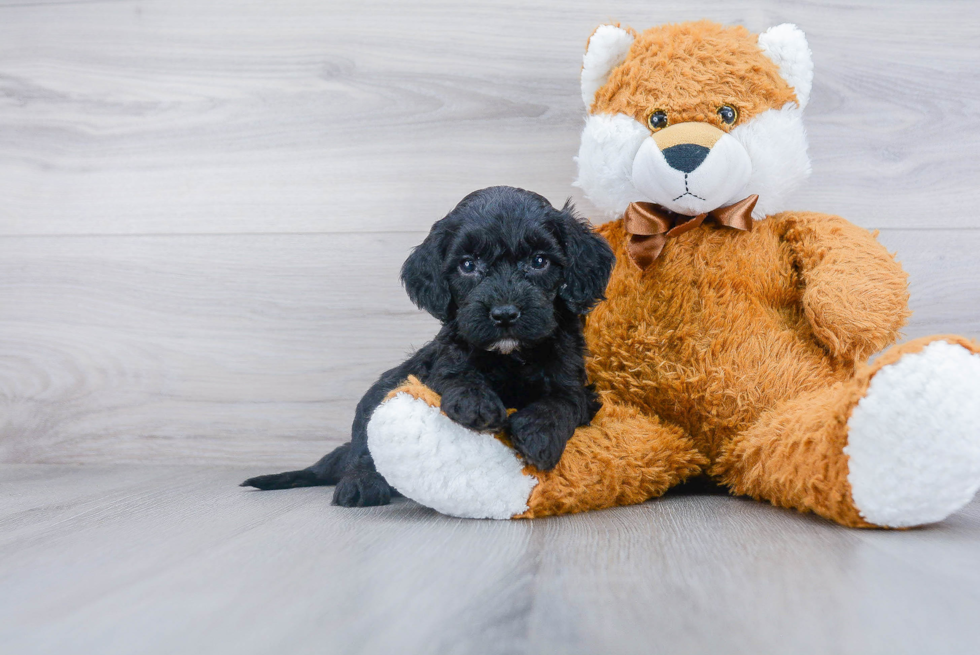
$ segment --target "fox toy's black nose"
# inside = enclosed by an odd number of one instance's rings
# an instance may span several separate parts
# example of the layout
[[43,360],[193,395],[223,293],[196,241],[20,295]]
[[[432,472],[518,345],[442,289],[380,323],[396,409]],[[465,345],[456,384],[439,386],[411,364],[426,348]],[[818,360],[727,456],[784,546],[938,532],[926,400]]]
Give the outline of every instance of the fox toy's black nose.
[[685,173],[690,173],[696,169],[705,159],[710,152],[710,148],[695,144],[689,143],[685,143],[672,146],[663,150],[662,153],[666,161],[672,168]]
[[496,325],[502,327],[507,326],[516,321],[521,315],[520,311],[515,305],[503,305],[494,307],[490,311],[490,317]]

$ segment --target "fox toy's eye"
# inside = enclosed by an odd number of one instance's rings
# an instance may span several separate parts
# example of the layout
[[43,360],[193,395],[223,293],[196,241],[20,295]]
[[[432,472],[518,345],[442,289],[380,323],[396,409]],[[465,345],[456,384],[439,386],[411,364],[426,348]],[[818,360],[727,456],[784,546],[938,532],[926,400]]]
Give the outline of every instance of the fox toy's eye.
[[667,127],[668,123],[667,113],[661,110],[657,110],[650,115],[648,119],[648,125],[652,131],[656,131]]
[[724,105],[718,109],[717,113],[723,123],[727,125],[732,125],[738,120],[738,111],[733,107],[729,105]]
[[536,254],[531,260],[530,264],[533,269],[540,270],[547,268],[550,262],[545,256],[541,254]]
[[471,257],[466,257],[461,260],[458,266],[459,271],[465,274],[471,274],[476,272],[477,266],[476,261]]

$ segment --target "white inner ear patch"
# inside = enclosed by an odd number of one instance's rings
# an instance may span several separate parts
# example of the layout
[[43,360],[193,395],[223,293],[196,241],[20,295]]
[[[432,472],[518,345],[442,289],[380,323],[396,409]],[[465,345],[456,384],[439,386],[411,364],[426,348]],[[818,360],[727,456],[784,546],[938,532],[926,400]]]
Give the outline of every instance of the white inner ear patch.
[[875,525],[890,527],[908,527],[939,521],[966,505],[980,488],[980,357],[961,346],[937,340],[918,353],[904,355],[899,361],[883,368],[875,374],[864,397],[853,410],[848,423],[848,444],[843,451],[847,454],[852,498],[862,517]]
[[813,72],[812,54],[810,50],[804,33],[795,25],[786,23],[772,27],[759,36],[758,44],[765,55],[779,67],[780,74],[793,89],[802,110],[808,103],[812,86]]
[[583,64],[581,74],[581,88],[582,98],[586,108],[590,108],[594,101],[596,92],[606,83],[612,70],[624,61],[635,38],[629,32],[613,25],[603,25],[597,28],[589,40],[587,51],[583,57]]

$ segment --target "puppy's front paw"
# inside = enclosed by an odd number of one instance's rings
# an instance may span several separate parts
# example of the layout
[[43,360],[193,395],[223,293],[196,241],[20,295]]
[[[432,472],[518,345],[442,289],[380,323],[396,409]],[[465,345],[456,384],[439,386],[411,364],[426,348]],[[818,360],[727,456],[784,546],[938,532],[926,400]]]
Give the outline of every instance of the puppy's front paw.
[[393,490],[382,475],[374,471],[366,471],[355,470],[345,472],[335,487],[333,499],[333,504],[346,507],[361,507],[385,505],[389,504]]
[[563,454],[568,437],[556,434],[556,430],[553,418],[545,412],[536,411],[532,406],[511,415],[509,425],[509,432],[515,448],[525,459],[529,463],[541,470],[549,470],[555,467]]
[[504,428],[507,418],[506,407],[497,395],[492,390],[476,387],[452,387],[442,395],[441,406],[442,411],[453,421],[468,428],[479,431],[498,431]]

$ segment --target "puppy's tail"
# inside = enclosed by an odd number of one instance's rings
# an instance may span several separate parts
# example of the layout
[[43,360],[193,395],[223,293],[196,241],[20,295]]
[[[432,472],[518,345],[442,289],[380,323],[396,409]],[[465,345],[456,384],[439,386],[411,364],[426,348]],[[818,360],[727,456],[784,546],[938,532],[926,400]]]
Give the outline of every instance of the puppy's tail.
[[346,466],[351,444],[347,443],[339,447],[325,456],[315,464],[305,469],[274,474],[258,476],[246,480],[239,486],[246,487],[252,487],[262,490],[270,490],[314,486],[327,486],[337,484]]

